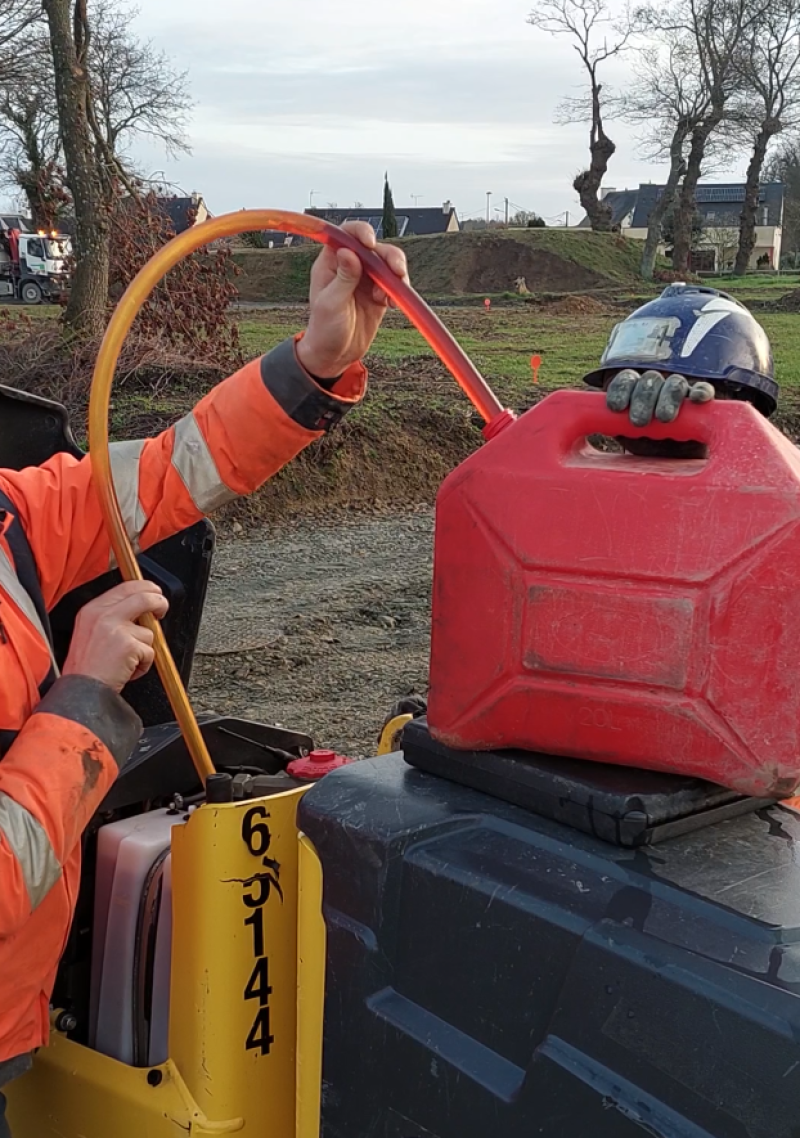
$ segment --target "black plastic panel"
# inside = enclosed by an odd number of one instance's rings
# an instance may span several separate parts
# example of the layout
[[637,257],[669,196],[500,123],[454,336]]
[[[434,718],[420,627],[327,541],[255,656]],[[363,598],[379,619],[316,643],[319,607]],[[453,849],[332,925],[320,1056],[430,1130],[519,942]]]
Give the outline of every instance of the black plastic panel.
[[695,778],[514,750],[491,752],[457,751],[433,740],[423,717],[406,725],[402,737],[405,760],[414,767],[484,792],[614,844],[632,848],[664,841],[773,804],[776,800],[747,798],[727,789]]
[[299,824],[318,849],[323,863],[328,949],[323,1102],[323,1138],[666,1138],[796,1138],[800,1133],[800,819],[783,807],[770,807],[643,850],[617,847],[498,800],[410,768],[399,755],[352,765],[321,780],[301,801]]

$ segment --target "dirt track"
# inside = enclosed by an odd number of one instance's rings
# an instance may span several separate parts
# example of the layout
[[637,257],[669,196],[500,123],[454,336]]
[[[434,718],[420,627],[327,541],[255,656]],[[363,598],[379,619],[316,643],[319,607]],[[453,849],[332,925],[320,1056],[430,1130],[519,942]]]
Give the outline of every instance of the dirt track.
[[309,731],[317,741],[358,757],[374,752],[377,730],[394,701],[412,691],[424,692],[427,676],[433,514],[428,509],[401,516],[358,517],[325,525],[306,522],[270,531],[266,537],[230,539],[218,547],[192,681],[192,699],[196,709],[223,711]]

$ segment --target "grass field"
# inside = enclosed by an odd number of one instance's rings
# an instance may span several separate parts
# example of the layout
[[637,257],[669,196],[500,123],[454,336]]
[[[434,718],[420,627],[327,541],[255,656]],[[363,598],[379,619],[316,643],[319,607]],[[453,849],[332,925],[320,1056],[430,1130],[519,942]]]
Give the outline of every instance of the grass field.
[[[539,372],[540,387],[546,391],[565,386],[579,386],[583,373],[596,366],[611,328],[625,313],[584,316],[552,316],[525,306],[493,309],[488,315],[479,305],[438,310],[442,319],[468,354],[507,400],[526,399],[532,389],[531,355],[538,354],[543,361]],[[800,395],[800,316],[793,314],[766,313],[758,315],[773,344],[777,378],[788,394],[794,390]],[[248,314],[239,324],[244,348],[255,355],[302,326],[302,315],[298,310],[287,309]],[[379,362],[391,364],[418,358],[434,358],[421,336],[399,314],[391,314],[377,338],[373,354]]]

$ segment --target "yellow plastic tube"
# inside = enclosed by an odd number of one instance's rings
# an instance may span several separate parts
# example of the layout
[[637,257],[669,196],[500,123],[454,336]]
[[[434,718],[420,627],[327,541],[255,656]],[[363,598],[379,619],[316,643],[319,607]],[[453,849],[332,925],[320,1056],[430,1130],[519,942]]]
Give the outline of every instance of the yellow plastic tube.
[[[513,419],[446,328],[414,290],[396,276],[375,253],[369,251],[345,231],[312,216],[272,210],[241,211],[216,218],[192,227],[170,241],[150,259],[130,284],[113,313],[101,345],[94,370],[89,411],[89,444],[93,476],[111,543],[124,580],[143,579],[123,523],[113,483],[109,453],[108,424],[111,387],[121,347],[139,311],[166,273],[184,258],[213,241],[245,232],[272,229],[302,235],[335,248],[348,248],[360,257],[368,274],[398,306],[438,354],[486,422],[484,433],[489,437]],[[145,616],[141,622],[153,631],[156,666],[198,774],[203,781],[215,770],[160,625],[152,616]]]

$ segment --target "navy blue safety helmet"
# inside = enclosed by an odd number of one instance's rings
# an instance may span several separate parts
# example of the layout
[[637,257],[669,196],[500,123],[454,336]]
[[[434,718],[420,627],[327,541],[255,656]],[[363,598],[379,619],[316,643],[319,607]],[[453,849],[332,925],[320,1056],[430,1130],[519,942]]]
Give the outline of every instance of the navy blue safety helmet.
[[642,306],[613,329],[599,367],[585,376],[584,381],[593,387],[603,387],[605,380],[625,368],[680,374],[690,379],[705,380],[722,389],[731,397],[751,401],[767,418],[776,410],[779,388],[775,381],[772,351],[767,335],[748,309],[726,293],[705,286],[677,283],[668,286],[658,298]]

